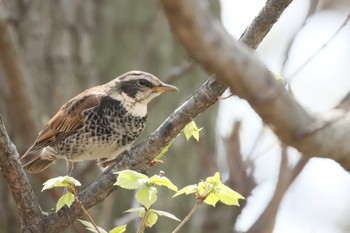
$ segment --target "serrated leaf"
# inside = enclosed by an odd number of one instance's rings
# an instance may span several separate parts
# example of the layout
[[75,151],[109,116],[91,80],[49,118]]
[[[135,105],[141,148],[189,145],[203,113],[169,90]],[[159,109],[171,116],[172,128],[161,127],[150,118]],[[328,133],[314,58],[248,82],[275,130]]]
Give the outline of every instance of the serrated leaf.
[[181,220],[179,219],[174,215],[165,211],[157,210],[153,210],[155,209],[151,210],[157,214],[157,215],[165,217],[181,222]]
[[136,193],[136,197],[137,201],[147,208],[148,209],[157,199],[157,189],[153,187],[143,187]]
[[239,204],[238,200],[241,199],[245,199],[242,195],[223,184],[220,184],[217,189],[216,194],[221,202],[222,202],[227,205],[234,205],[239,206]]
[[221,182],[220,178],[220,174],[221,173],[217,172],[213,175],[215,176],[209,177],[207,178],[206,181],[214,185],[215,186],[219,185]]
[[[91,232],[98,233],[95,228],[93,224],[91,222],[79,219],[78,219],[85,227],[85,229],[89,230]],[[108,233],[107,231],[102,228],[97,226],[97,227],[100,232],[101,233]]]
[[77,180],[72,177],[66,176],[58,176],[60,177],[53,178],[48,180],[43,184],[44,186],[42,190],[42,191],[56,187],[60,187],[75,186],[81,186],[81,183]]
[[155,176],[150,177],[149,181],[151,184],[155,184],[159,186],[164,186],[172,190],[177,191],[178,191],[178,188],[167,178],[163,176],[162,177],[157,175],[153,175]]
[[149,179],[146,175],[139,173],[135,171],[129,170],[125,170],[116,173],[114,174],[118,174],[117,181],[114,185],[117,185],[123,188],[128,189],[136,189],[141,187],[146,183],[147,183]]
[[137,208],[132,208],[125,211],[123,212],[125,213],[138,212],[145,209],[143,208],[145,207],[139,207]]
[[215,194],[214,193],[211,193],[205,198],[204,202],[207,204],[211,205],[215,207],[216,203],[219,201],[219,197]]
[[56,213],[65,205],[67,205],[70,209],[70,207],[75,200],[75,196],[72,193],[68,192],[67,193],[61,196],[56,205]]
[[174,197],[184,194],[188,195],[189,194],[197,192],[198,186],[196,185],[189,185],[185,187],[178,191],[173,197]]
[[192,121],[186,125],[183,130],[185,136],[188,142],[188,140],[193,136],[198,142],[199,140],[199,131],[203,130],[202,129],[202,128],[199,129],[196,124],[195,121]]
[[118,226],[109,231],[109,233],[122,233],[126,231],[127,224],[126,226],[126,224],[124,225]]
[[158,215],[151,210],[152,211],[149,211],[147,215],[146,224],[145,223],[146,227],[152,228],[151,227],[157,222],[158,218]]
[[199,139],[199,131],[198,130],[194,130],[192,133],[192,135],[196,140],[198,143]]
[[163,156],[169,149],[172,144],[173,144],[174,140],[173,138],[164,149],[156,156],[154,160],[160,160]]

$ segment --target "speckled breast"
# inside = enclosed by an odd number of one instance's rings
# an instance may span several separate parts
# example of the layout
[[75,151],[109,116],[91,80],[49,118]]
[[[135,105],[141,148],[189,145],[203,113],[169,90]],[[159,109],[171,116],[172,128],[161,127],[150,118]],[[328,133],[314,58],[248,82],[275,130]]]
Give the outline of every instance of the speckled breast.
[[144,128],[147,120],[147,115],[143,117],[131,115],[123,106],[120,101],[113,99],[110,97],[104,97],[101,101],[100,106],[92,109],[85,110],[83,113],[86,117],[84,122],[84,126],[68,137],[64,140],[60,141],[55,148],[59,156],[73,161],[99,159],[106,158],[113,158],[126,149],[140,134]]

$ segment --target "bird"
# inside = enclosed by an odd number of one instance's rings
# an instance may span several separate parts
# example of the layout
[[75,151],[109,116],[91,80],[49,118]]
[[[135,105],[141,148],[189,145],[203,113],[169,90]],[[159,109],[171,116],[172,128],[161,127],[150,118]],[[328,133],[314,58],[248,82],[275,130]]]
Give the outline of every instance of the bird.
[[64,104],[57,113],[48,122],[43,128],[33,144],[24,154],[21,158],[24,170],[30,173],[35,174],[44,170],[58,159],[66,159],[67,173],[69,176],[73,168],[75,162],[89,160],[98,160],[103,162],[107,162],[117,158],[118,155],[125,151],[128,151],[135,140],[144,129],[147,119],[147,106],[150,101],[164,92],[179,91],[175,86],[162,82],[155,76],[149,73],[141,71],[132,71],[125,73],[105,84],[88,89],[79,94]]

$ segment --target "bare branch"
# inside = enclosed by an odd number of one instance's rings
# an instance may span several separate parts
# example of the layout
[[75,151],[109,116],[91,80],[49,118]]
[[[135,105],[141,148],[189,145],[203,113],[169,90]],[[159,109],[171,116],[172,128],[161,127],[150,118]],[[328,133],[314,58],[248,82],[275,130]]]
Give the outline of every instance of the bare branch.
[[281,152],[281,159],[278,180],[275,191],[265,210],[247,232],[248,233],[269,233],[273,231],[275,224],[277,214],[282,200],[285,194],[290,186],[301,172],[309,160],[309,158],[305,156],[302,156],[297,163],[293,168],[289,167],[288,160],[287,147],[283,144]]
[[[275,79],[271,73],[260,60],[255,57],[246,47],[234,41],[217,20],[203,12],[198,1],[177,0],[179,1],[161,0],[163,7],[174,32],[191,57],[204,66],[209,73],[216,73],[219,79],[229,84],[231,91],[242,98],[246,99],[263,120],[276,134],[283,142],[296,148],[308,156],[315,156],[331,158],[338,162],[346,169],[350,170],[350,146],[348,142],[350,138],[350,115],[336,112],[334,117],[329,113],[323,116],[317,116],[308,112],[286,91],[282,82]],[[272,4],[272,0],[266,4]]]
[[342,30],[348,23],[350,19],[350,12],[348,12],[347,15],[342,23],[339,27],[325,43],[316,51],[299,66],[292,74],[288,75],[289,79],[288,81],[290,82],[294,77],[310,63],[319,53],[327,47]]
[[[263,8],[259,14],[254,20],[247,28],[244,32],[240,39],[242,41],[250,48],[256,49],[261,42],[265,37],[272,27],[278,20],[280,16],[283,12],[289,5],[293,0],[286,0],[280,1],[272,0],[268,0],[266,4]],[[164,1],[164,6],[167,5],[165,0]]]
[[34,193],[28,181],[28,180],[19,160],[19,156],[17,151],[15,147],[9,138],[0,115],[0,171],[7,183],[14,199],[17,205],[18,210],[20,217],[21,215],[22,227],[26,228],[31,230],[31,232],[42,232],[43,226],[42,221],[43,215]]

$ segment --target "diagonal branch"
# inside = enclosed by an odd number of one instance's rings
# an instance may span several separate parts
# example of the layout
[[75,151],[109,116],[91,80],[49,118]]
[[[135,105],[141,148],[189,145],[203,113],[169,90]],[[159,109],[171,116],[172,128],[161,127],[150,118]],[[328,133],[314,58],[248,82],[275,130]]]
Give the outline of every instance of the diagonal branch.
[[286,91],[282,82],[274,78],[272,74],[260,60],[253,55],[249,49],[233,40],[220,23],[206,13],[200,6],[199,1],[177,0],[179,1],[163,0],[161,2],[173,31],[183,45],[189,55],[206,69],[210,73],[215,73],[219,79],[227,83],[230,87],[232,92],[242,98],[246,99],[263,120],[276,134],[286,144],[296,148],[307,156],[317,156],[330,158],[338,162],[346,169],[350,170],[350,146],[348,142],[350,138],[350,115],[339,112],[331,112],[319,117],[310,113],[304,108]]

